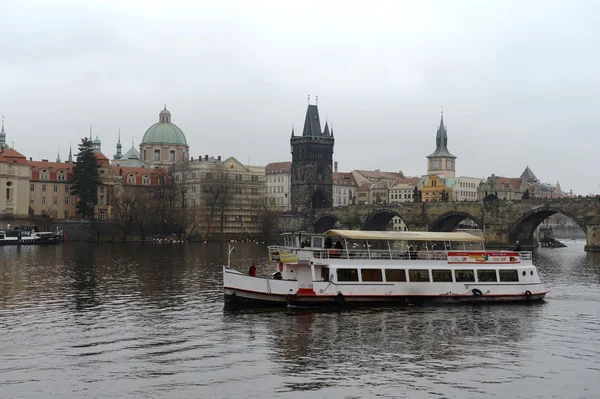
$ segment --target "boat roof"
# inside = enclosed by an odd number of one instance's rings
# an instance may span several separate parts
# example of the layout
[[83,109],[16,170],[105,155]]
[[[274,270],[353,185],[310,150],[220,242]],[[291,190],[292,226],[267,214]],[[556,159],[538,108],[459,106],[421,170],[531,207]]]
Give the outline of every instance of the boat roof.
[[484,238],[465,232],[432,232],[410,231],[376,231],[354,230],[345,230],[331,229],[324,234],[328,236],[343,237],[348,239],[371,240],[407,241],[439,241],[462,242],[483,242]]

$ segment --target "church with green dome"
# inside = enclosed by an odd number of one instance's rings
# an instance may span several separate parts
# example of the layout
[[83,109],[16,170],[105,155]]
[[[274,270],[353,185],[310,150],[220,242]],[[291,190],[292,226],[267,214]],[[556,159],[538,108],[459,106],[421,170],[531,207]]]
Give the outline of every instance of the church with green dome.
[[159,113],[159,121],[148,128],[143,137],[140,147],[140,161],[148,164],[153,167],[167,167],[177,163],[186,161],[189,154],[189,147],[185,136],[182,130],[171,121],[171,113],[167,110],[166,107]]

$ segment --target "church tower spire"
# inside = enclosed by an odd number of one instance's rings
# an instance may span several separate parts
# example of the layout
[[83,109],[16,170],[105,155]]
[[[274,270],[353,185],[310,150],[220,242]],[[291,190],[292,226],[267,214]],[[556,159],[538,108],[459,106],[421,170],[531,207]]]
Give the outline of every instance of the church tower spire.
[[72,152],[72,148],[70,144],[69,154],[68,157],[68,161],[69,163],[73,163]]
[[117,150],[117,153],[112,157],[117,160],[122,158],[122,147],[120,139],[120,130],[119,128],[118,135],[118,142],[116,146]]
[[56,163],[61,163],[60,152],[59,150],[57,153],[57,156]]
[[442,175],[446,178],[450,178],[455,177],[455,162],[456,156],[450,153],[447,147],[448,141],[447,129],[444,123],[443,112],[443,108],[441,112],[440,124],[437,131],[436,138],[436,148],[434,152],[427,157],[427,173],[431,175]]
[[0,153],[5,151],[9,148],[7,144],[6,143],[6,135],[4,127],[4,115],[2,115],[1,127],[0,132]]

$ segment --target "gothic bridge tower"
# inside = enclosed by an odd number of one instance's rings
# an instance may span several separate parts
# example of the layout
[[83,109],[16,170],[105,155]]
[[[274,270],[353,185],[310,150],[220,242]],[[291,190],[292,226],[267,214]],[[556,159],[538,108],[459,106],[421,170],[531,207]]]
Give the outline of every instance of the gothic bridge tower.
[[305,212],[320,208],[330,208],[333,204],[332,162],[334,143],[333,129],[329,129],[327,122],[322,132],[317,105],[308,104],[302,136],[295,136],[293,127],[290,143],[292,155],[291,178],[291,200],[292,210],[296,212]]

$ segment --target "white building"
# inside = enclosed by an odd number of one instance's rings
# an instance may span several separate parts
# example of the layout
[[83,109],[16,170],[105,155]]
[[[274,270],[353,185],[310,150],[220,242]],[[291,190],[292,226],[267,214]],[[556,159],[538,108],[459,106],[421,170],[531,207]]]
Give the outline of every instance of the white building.
[[421,178],[400,178],[395,181],[389,186],[389,196],[388,203],[394,203],[413,202],[413,197],[415,188],[418,184]]
[[337,169],[333,174],[333,207],[352,205],[356,203],[357,190],[358,188],[352,172],[337,172]]
[[270,163],[265,167],[266,179],[266,195],[267,207],[272,210],[276,210],[284,212],[291,210],[291,161],[282,162]]
[[[452,201],[478,201],[478,196],[477,194],[479,186],[483,179],[479,178],[468,177],[460,176],[461,177],[455,178],[451,186],[452,192]],[[448,181],[447,184],[448,187]]]

